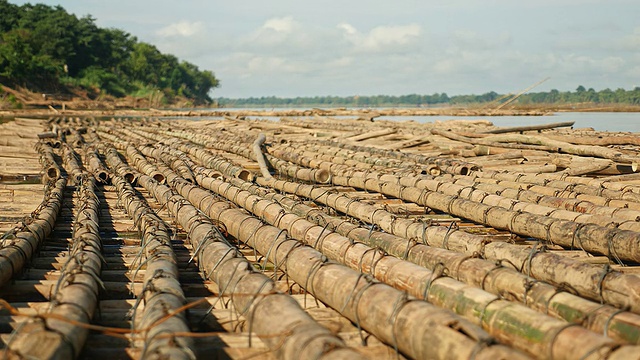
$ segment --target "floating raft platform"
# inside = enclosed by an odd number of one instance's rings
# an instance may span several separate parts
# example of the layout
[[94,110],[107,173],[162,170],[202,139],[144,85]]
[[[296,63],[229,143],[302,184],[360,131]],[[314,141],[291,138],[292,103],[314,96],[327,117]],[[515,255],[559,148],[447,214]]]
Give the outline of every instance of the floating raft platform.
[[331,116],[314,112],[307,116],[283,116],[278,119],[230,115],[206,120],[70,117],[39,119],[20,118],[0,124],[0,347],[5,358],[160,359],[226,358],[235,359],[640,359],[640,134],[598,132],[591,129],[573,129],[571,123],[499,128],[484,120],[423,123]]

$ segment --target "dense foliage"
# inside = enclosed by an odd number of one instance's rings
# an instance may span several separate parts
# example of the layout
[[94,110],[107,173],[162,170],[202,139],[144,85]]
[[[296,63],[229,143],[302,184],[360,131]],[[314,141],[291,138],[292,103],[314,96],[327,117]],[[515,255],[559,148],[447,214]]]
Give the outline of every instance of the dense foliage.
[[182,96],[193,100],[197,103],[210,103],[209,91],[218,86],[219,82],[211,71],[201,71],[195,65],[180,60],[172,55],[163,54],[153,45],[138,41],[136,37],[118,29],[105,29],[97,27],[91,15],[79,18],[59,6],[53,7],[41,4],[16,6],[5,0],[0,0],[0,82],[10,85],[19,85],[37,91],[58,93],[71,86],[80,86],[95,94],[107,94],[119,97],[130,94],[142,96],[160,90],[168,98]]
[[[427,106],[450,105],[483,104],[487,106],[491,103],[496,107],[511,98],[492,91],[481,95],[463,95],[449,96],[445,93],[429,95],[416,95],[389,96],[385,95],[337,97],[333,96],[317,97],[302,97],[290,98],[268,97],[238,99],[220,98],[216,99],[221,106],[234,107],[263,107],[332,106],[367,107],[402,106]],[[536,104],[576,104],[580,103],[609,104],[640,105],[640,86],[632,90],[618,89],[614,91],[607,89],[596,91],[591,88],[587,90],[581,85],[574,91],[561,92],[557,90],[546,92],[529,93],[521,96],[514,102],[521,105]]]

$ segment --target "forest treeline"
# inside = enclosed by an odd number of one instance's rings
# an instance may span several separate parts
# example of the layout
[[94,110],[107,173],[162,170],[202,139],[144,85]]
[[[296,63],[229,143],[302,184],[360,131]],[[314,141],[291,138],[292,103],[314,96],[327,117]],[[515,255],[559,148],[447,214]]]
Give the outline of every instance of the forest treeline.
[[[222,98],[216,99],[220,106],[231,107],[272,107],[323,106],[368,107],[401,106],[426,106],[483,104],[488,107],[493,106],[497,107],[512,98],[507,94],[501,94],[493,91],[479,95],[461,95],[449,96],[445,93],[437,93],[430,95],[420,95],[416,94],[397,96],[382,95],[368,96],[350,96],[344,97],[326,96],[286,98],[274,97],[256,97],[240,99]],[[534,92],[521,95],[512,103],[521,105],[540,104],[577,104],[582,103],[640,105],[640,87],[636,87],[632,90],[619,89],[615,90],[607,89],[597,91],[592,88],[587,89],[582,85],[577,87],[575,91],[565,91],[551,90],[547,92]]]
[[133,36],[119,29],[98,27],[90,15],[79,18],[59,6],[53,7],[41,4],[14,5],[5,0],[0,0],[0,83],[10,86],[20,86],[34,91],[46,93],[63,93],[71,88],[83,88],[91,95],[107,94],[116,97],[129,95],[141,97],[161,91],[168,100],[178,96],[193,100],[194,104],[211,102],[209,91],[218,86],[219,82],[211,71],[200,70],[197,66],[169,54],[163,54],[153,45],[139,41]]

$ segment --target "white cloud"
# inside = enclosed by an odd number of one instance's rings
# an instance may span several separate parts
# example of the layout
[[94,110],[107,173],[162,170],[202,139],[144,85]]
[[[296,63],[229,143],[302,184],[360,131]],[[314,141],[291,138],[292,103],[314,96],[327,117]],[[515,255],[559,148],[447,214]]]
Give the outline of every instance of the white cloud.
[[273,18],[266,21],[262,27],[264,29],[273,30],[279,32],[290,33],[298,25],[291,16],[280,18]]
[[181,22],[174,23],[160,29],[156,32],[158,36],[165,37],[191,37],[200,33],[204,32],[204,25],[202,22],[198,22],[180,21]]
[[347,23],[342,23],[336,27],[342,30],[344,38],[354,45],[357,49],[367,51],[378,51],[387,50],[393,47],[408,45],[416,41],[420,37],[422,30],[419,24],[379,26],[374,28],[365,34],[360,33],[355,27]]

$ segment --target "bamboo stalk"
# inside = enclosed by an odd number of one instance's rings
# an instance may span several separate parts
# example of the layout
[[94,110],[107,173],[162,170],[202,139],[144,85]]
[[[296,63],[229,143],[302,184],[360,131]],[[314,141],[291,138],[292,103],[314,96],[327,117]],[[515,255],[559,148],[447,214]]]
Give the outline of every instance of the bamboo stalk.
[[[185,181],[175,181],[176,189],[187,196],[212,218],[222,221],[231,235],[255,248],[288,274],[295,281],[302,285],[318,299],[332,307],[382,340],[399,348],[401,352],[415,358],[469,357],[473,352],[479,351],[478,356],[505,356],[518,358],[522,355],[502,346],[491,346],[477,350],[477,342],[447,326],[453,321],[466,332],[473,333],[476,338],[486,339],[487,335],[474,326],[448,312],[422,302],[415,301],[403,303],[404,295],[388,286],[380,283],[374,283],[359,275],[354,271],[334,263],[327,263],[319,252],[308,247],[299,246],[297,241],[287,239],[281,230],[272,226],[262,224],[260,220],[249,215],[218,200]],[[407,339],[400,342],[395,339]]]
[[[85,174],[79,181],[80,192],[79,197],[80,204],[74,224],[72,245],[69,258],[65,264],[52,296],[56,301],[51,303],[49,313],[78,323],[89,323],[97,306],[101,284],[100,275],[102,261],[100,254],[102,245],[99,233],[98,224],[99,201],[95,193],[95,179]],[[76,358],[80,354],[89,330],[70,322],[48,317],[43,321],[37,318],[24,323],[13,332],[14,339],[8,346],[9,352],[21,358]]]
[[285,359],[314,358],[328,356],[347,359],[363,357],[352,349],[346,348],[343,341],[319,325],[302,310],[294,299],[288,296],[274,291],[275,283],[263,274],[255,273],[250,263],[222,237],[209,220],[200,214],[198,210],[186,202],[182,196],[176,195],[167,187],[158,183],[149,176],[141,175],[139,181],[161,204],[166,205],[176,219],[187,231],[196,249],[200,250],[197,254],[199,266],[218,284],[222,295],[230,296],[235,308],[240,310],[241,315],[245,316],[254,332],[273,350]]
[[[354,200],[330,192],[325,189],[317,189],[308,185],[279,181],[264,181],[258,178],[258,184],[313,199],[333,206],[340,211],[372,224],[380,225],[385,231],[410,239],[422,239],[429,245],[457,251],[469,255],[480,255],[487,259],[496,261],[504,259],[516,264],[517,269],[537,279],[557,285],[568,284],[582,296],[623,308],[629,307],[634,313],[640,313],[640,292],[635,290],[640,288],[640,278],[609,270],[529,247],[499,242],[487,243],[485,238],[456,229],[433,226],[425,226],[423,222],[399,218],[383,210],[373,207],[361,207],[361,211],[355,212],[349,206]],[[419,191],[408,191],[407,188],[388,183],[380,185],[376,179],[351,178],[348,182],[346,178],[336,177],[334,183],[380,191],[388,194],[434,208],[445,208],[450,207],[453,211],[456,203],[468,201],[436,193]],[[616,291],[620,288],[630,289],[624,293]],[[564,271],[554,271],[559,265]],[[503,216],[508,223],[510,218]]]
[[0,248],[0,287],[4,286],[15,276],[20,273],[33,256],[43,242],[51,233],[55,224],[60,209],[62,205],[63,194],[66,183],[66,178],[61,178],[56,181],[51,181],[44,186],[44,197],[42,202],[32,213],[28,221],[4,234],[1,239]]
[[[199,178],[199,182],[206,182],[207,188],[235,203],[271,224],[286,229],[292,237],[309,245],[324,253],[332,260],[340,262],[356,270],[374,275],[377,279],[417,297],[443,307],[450,308],[481,326],[492,335],[504,342],[533,355],[550,352],[554,341],[564,341],[559,337],[550,342],[546,339],[535,340],[522,334],[534,332],[553,332],[567,325],[567,323],[553,319],[517,304],[497,298],[474,287],[464,285],[448,277],[441,277],[433,280],[436,276],[432,271],[394,257],[383,256],[378,259],[372,248],[351,241],[321,226],[313,224],[281,207],[278,203],[260,197],[220,180]],[[575,341],[584,341],[583,345],[575,347],[584,353],[573,353],[567,357],[581,358],[596,351],[609,341],[583,328],[583,335],[573,334]],[[500,328],[499,324],[511,321],[517,313],[520,332],[514,332]],[[466,303],[468,308],[458,307],[456,303]],[[366,254],[371,254],[371,260]]]

